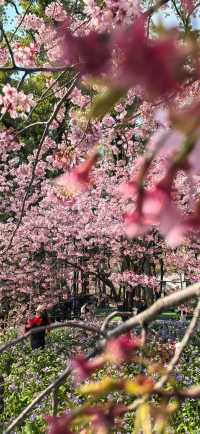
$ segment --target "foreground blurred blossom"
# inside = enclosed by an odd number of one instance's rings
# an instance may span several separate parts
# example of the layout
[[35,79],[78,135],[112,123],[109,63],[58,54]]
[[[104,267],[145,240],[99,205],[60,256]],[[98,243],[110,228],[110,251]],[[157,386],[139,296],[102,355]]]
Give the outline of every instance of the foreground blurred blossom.
[[[173,173],[169,172],[164,179],[152,188],[152,190],[145,190],[140,191],[138,186],[138,194],[136,203],[130,211],[124,213],[123,218],[125,225],[126,232],[129,237],[133,237],[144,234],[146,232],[153,226],[157,226],[161,233],[172,247],[176,246],[182,242],[184,232],[182,224],[184,217],[173,202],[171,196],[171,186],[173,177]],[[126,191],[131,191],[129,184]],[[124,185],[123,190],[127,188]]]
[[140,236],[142,235],[150,229],[151,225],[151,223],[149,219],[135,209],[131,210],[133,211],[126,212],[122,215],[125,226],[125,230],[128,237],[131,238],[136,236]]
[[111,48],[110,39],[109,35],[105,34],[100,34],[94,31],[90,32],[88,35],[80,36],[74,36],[74,35],[69,28],[69,23],[67,20],[61,25],[59,25],[58,35],[61,37],[61,41],[63,48],[63,61],[67,64],[75,64],[79,70],[83,73],[88,73],[92,75],[98,75],[107,70],[109,63],[111,59]]
[[88,409],[86,413],[90,416],[91,414],[91,421],[92,429],[94,434],[106,434],[110,433],[110,431],[114,426],[116,427],[117,418],[123,414],[127,408],[123,405],[112,405],[107,408],[93,407],[90,408],[92,409]]
[[133,198],[137,193],[138,186],[136,181],[133,180],[126,183],[124,183],[120,185],[118,190],[122,197],[125,199]]
[[123,335],[116,339],[113,339],[107,342],[106,348],[105,351],[105,356],[108,361],[113,363],[120,364],[126,361],[127,362],[132,360],[133,355],[137,349],[141,347],[142,343],[140,338],[136,336],[132,337],[128,335]]
[[185,140],[185,135],[179,131],[173,130],[167,130],[163,128],[159,128],[151,137],[148,144],[148,150],[152,152],[156,152],[156,155],[164,155],[165,157],[169,156],[172,157],[176,151],[177,152],[180,149]]
[[73,419],[71,414],[69,412],[58,417],[54,416],[46,416],[45,418],[48,423],[48,434],[72,434],[72,432],[70,428],[70,425]]
[[117,45],[122,54],[122,59],[120,67],[120,85],[124,84],[126,86],[130,87],[138,84],[143,86],[148,93],[153,96],[163,95],[178,89],[180,79],[181,79],[184,58],[184,54],[177,45],[175,38],[167,35],[165,37],[153,40],[147,37],[146,32],[146,18],[142,16],[126,31],[120,31],[116,38]]
[[[82,36],[76,36],[71,32],[69,20],[67,20],[58,26],[58,34],[60,43],[63,47],[63,56],[62,61],[68,64],[75,64],[78,70],[84,73],[96,76],[106,72],[108,75],[108,79],[113,81],[114,76],[117,85],[121,88],[127,89],[136,85],[141,85],[150,96],[164,96],[174,91],[178,90],[180,83],[184,77],[183,68],[185,57],[185,53],[183,49],[179,47],[174,34],[169,34],[163,35],[158,39],[152,39],[147,36],[146,31],[147,21],[145,16],[141,15],[135,22],[126,28],[121,28],[110,33],[99,33],[94,31]],[[118,59],[118,68],[114,75],[112,69],[112,65],[116,51]]]
[[103,366],[105,361],[104,357],[97,357],[93,359],[89,360],[88,360],[83,356],[85,355],[80,355],[72,361],[72,366],[74,374],[74,381],[77,383],[83,381],[91,376],[92,374]]
[[193,0],[181,0],[182,7],[185,9],[186,13],[191,14],[192,14],[193,10],[195,9],[195,5]]

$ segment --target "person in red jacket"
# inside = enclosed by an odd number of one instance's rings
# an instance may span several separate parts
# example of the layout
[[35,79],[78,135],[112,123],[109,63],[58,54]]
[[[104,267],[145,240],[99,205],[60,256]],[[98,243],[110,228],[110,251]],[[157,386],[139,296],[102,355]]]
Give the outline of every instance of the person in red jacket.
[[[51,324],[48,315],[47,310],[44,305],[39,305],[36,310],[36,314],[32,319],[28,320],[27,324],[25,326],[25,333],[29,332],[31,329],[40,327]],[[30,339],[31,343],[31,347],[33,350],[39,348],[43,348],[44,350],[45,344],[45,330],[35,333],[31,334]]]

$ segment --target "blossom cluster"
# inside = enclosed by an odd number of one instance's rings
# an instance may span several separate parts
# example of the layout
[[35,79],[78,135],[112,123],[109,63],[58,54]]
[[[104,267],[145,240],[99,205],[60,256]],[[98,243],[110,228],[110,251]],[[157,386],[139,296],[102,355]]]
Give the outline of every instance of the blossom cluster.
[[5,48],[0,48],[0,66],[5,65],[7,63],[8,59],[8,50]]
[[14,58],[17,65],[27,67],[31,67],[35,66],[36,56],[38,52],[38,49],[36,44],[35,43],[31,43],[29,46],[25,46],[18,44],[16,44],[13,51],[14,53]]
[[31,94],[27,95],[22,91],[18,91],[15,87],[13,87],[9,84],[5,84],[7,85],[4,85],[2,90],[3,92],[3,96],[0,96],[1,113],[4,114],[8,112],[12,119],[21,118],[26,118],[26,113],[28,113],[33,105],[34,105],[33,97]]

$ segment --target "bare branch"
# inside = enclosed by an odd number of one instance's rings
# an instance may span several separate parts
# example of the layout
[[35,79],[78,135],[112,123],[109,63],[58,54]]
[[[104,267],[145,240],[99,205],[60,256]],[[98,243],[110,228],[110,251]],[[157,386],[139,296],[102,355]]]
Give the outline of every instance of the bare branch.
[[123,317],[129,315],[127,316],[131,316],[133,314],[130,312],[115,311],[111,313],[105,318],[105,319],[101,327],[101,331],[104,332],[108,326],[109,322],[115,317],[119,316]]
[[8,433],[12,432],[15,427],[22,423],[22,422],[30,412],[44,397],[49,395],[55,388],[56,387],[63,383],[65,379],[69,376],[71,372],[71,368],[70,364],[69,364],[62,374],[53,382],[36,397],[20,414],[17,418],[13,420],[13,421],[4,432],[4,434],[8,434]]
[[[66,71],[62,71],[51,85],[52,86],[50,86],[46,89],[38,100],[35,106],[33,107],[28,116],[28,120],[32,115],[32,114],[36,109],[39,104],[48,93],[55,85],[59,80],[61,78],[62,78]],[[68,84],[70,84],[69,82]]]
[[[22,422],[30,412],[44,397],[48,395],[56,388],[58,388],[71,373],[72,369],[70,363],[67,367],[59,377],[53,382],[35,398],[21,413],[8,427],[4,432],[4,434],[7,434],[11,432],[17,426],[22,423]],[[86,356],[86,359],[89,359],[96,356],[97,351],[98,350],[94,349]]]
[[180,390],[179,392],[178,390],[178,396],[185,398],[195,399],[200,398],[200,385],[194,385],[196,386],[192,386],[189,388]]
[[[23,22],[27,14],[31,8],[32,4],[31,3],[31,1],[29,5],[27,8],[24,13],[24,14],[16,28],[13,33],[11,37],[9,42],[11,42],[13,39],[18,30],[21,26],[21,25]],[[12,2],[12,3],[14,7],[14,2]]]
[[8,342],[0,347],[0,354],[12,347],[26,340],[32,335],[41,331],[46,330],[53,330],[68,327],[76,328],[81,329],[92,332],[105,337],[105,335],[104,331],[99,328],[99,327],[79,321],[75,321],[71,320],[73,321],[68,321],[61,323],[57,324],[57,323],[46,326],[43,326],[31,329],[29,332],[19,337],[12,341]]
[[155,5],[151,7],[145,12],[144,13],[145,16],[150,17],[159,9],[163,6],[169,2],[169,0],[159,0]]
[[55,387],[52,392],[52,416],[56,416],[58,407],[58,398],[57,391],[58,389],[59,388]]
[[176,398],[181,401],[185,400],[186,399],[196,399],[200,397],[200,385],[196,385],[188,388],[178,389],[174,389],[170,390],[164,389],[153,390],[153,391],[149,393],[154,394],[156,394],[155,393],[160,396],[167,398]]
[[156,384],[154,389],[156,390],[162,388],[166,382],[168,380],[169,376],[178,362],[185,347],[190,339],[190,338],[193,333],[199,318],[200,310],[200,298],[194,312],[193,317],[189,325],[181,342],[177,344],[176,348],[175,353],[168,366],[166,370],[166,374],[162,376],[162,377]]
[[6,32],[5,32],[2,24],[0,21],[0,28],[6,43],[8,50],[9,51],[12,62],[12,66],[13,64],[12,68],[15,69],[16,67],[14,56],[9,40],[8,40]]
[[35,127],[39,126],[43,126],[47,124],[47,121],[37,121],[33,123],[28,125],[20,130],[15,132],[15,136],[17,136],[23,133],[29,129]]
[[21,79],[18,84],[17,88],[18,92],[21,88],[26,78],[27,74],[25,71]]
[[183,290],[176,291],[176,292],[157,301],[154,304],[144,311],[128,320],[114,329],[108,332],[108,337],[114,337],[126,332],[134,328],[134,326],[139,325],[143,326],[148,324],[154,320],[160,313],[168,309],[168,308],[182,303],[193,298],[200,296],[200,281],[190,286]]
[[9,67],[0,67],[0,72],[8,72],[12,73],[17,72],[25,72],[28,74],[30,74],[40,72],[50,72],[54,73],[58,72],[67,71],[73,70],[75,65],[68,66],[64,65],[59,67],[48,66],[44,67],[41,66],[35,67],[30,68],[16,65],[15,66]]
[[20,12],[19,12],[17,7],[15,3],[13,2],[15,1],[9,0],[8,0],[8,4],[10,4],[14,7],[15,11],[17,14],[18,15],[20,15]]

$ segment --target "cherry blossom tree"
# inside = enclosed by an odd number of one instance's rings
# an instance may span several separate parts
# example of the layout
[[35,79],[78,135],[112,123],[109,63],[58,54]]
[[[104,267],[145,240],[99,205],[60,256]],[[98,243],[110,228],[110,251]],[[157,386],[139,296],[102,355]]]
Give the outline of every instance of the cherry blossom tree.
[[[3,43],[2,48],[3,64],[2,69],[5,79],[1,97],[3,156],[2,171],[4,175],[2,210],[2,252],[7,252],[2,274],[6,287],[22,293],[33,291],[33,283],[55,294],[54,281],[49,275],[55,276],[55,261],[58,269],[63,271],[67,286],[71,286],[74,278],[74,268],[79,274],[79,280],[82,272],[88,273],[91,278],[90,286],[95,286],[98,279],[100,285],[109,285],[112,295],[118,285],[137,284],[155,289],[160,285],[156,276],[160,274],[159,265],[166,247],[154,232],[147,236],[148,250],[145,259],[146,243],[143,239],[131,241],[123,237],[126,224],[128,233],[131,237],[137,229],[134,222],[134,213],[125,211],[125,204],[120,196],[126,189],[126,182],[136,161],[138,172],[142,162],[138,159],[138,151],[145,150],[145,142],[152,129],[156,131],[149,146],[155,147],[165,128],[160,120],[158,106],[146,101],[139,89],[131,88],[125,98],[126,89],[115,94],[115,90],[106,90],[104,83],[81,82],[79,77],[74,76],[67,59],[67,43],[77,43],[76,56],[83,40],[84,25],[89,33],[98,24],[99,32],[111,31],[110,25],[112,21],[113,41],[121,50],[122,36],[116,30],[135,21],[145,7],[137,5],[131,12],[128,1],[124,6],[108,4],[104,9],[89,2],[78,13],[63,8],[64,4],[51,3],[44,11],[36,14],[30,13],[29,7],[19,18],[17,31],[10,35],[11,44],[2,26]],[[67,184],[69,177],[62,177],[55,184],[53,180],[60,172],[68,170],[87,156],[87,152],[97,144],[101,145],[100,153],[105,154],[94,169],[94,182],[90,190],[80,188],[81,195],[74,199],[79,189],[71,187],[71,192],[62,187],[62,181]],[[62,26],[70,12],[73,16],[72,28],[78,33],[73,42],[72,34],[63,33]],[[149,181],[153,185],[161,163],[166,167],[166,160],[158,154],[159,160],[155,162]],[[177,54],[173,40],[167,35],[162,44]],[[106,104],[113,97],[115,109],[109,114]],[[12,281],[6,279],[10,272],[8,266],[8,254],[12,265]],[[63,268],[61,262],[66,259],[66,250],[71,265]],[[44,268],[42,281],[36,278],[40,266]],[[96,260],[89,264],[90,250],[95,254]],[[157,258],[151,265],[149,261],[155,251],[162,253],[155,254]],[[61,38],[62,54],[58,50],[57,37]],[[27,274],[20,272],[21,262],[26,266]],[[189,88],[195,94],[196,81],[192,82]],[[92,73],[99,73],[98,65],[92,65]],[[92,94],[100,93],[91,107]],[[22,30],[27,33],[28,41],[23,42]],[[182,98],[183,88],[174,98]],[[88,44],[95,44],[95,40],[88,37]],[[144,23],[138,24],[138,31],[142,31]],[[83,21],[88,14],[90,18],[89,24]],[[177,138],[172,135],[167,139],[172,142]],[[110,259],[114,265],[115,271],[110,268]],[[155,11],[150,9],[149,21]],[[109,58],[99,62],[107,65]],[[12,255],[18,258],[15,265]],[[66,221],[69,233],[66,235]],[[10,188],[7,180],[10,175]],[[162,101],[159,106],[164,110]],[[149,47],[152,51],[158,47]],[[88,119],[87,111],[92,115]],[[125,201],[129,199],[125,192]],[[57,223],[57,214],[61,217]],[[74,214],[77,220],[74,226]],[[149,270],[144,274],[144,267]],[[103,182],[98,183],[99,176]],[[134,261],[132,255],[134,245]],[[10,201],[11,190],[13,197]],[[35,99],[30,91],[34,92]]]
[[[47,298],[53,304],[71,288],[76,292],[99,289],[100,294],[107,289],[116,301],[128,286],[132,295],[145,295],[149,305],[161,295],[160,286],[164,273],[184,273],[187,281],[191,283],[199,280],[199,196],[199,31],[192,26],[199,16],[199,5],[197,1],[178,1],[161,0],[154,4],[150,2],[108,0],[104,2],[91,0],[80,2],[11,2],[4,0],[0,5],[3,18],[1,23],[0,62],[1,85],[0,94],[1,192],[0,229],[1,267],[1,298],[29,301],[33,305]],[[156,19],[158,11],[165,15],[172,14],[177,20],[176,28],[168,28]],[[16,15],[15,29],[11,31],[7,23],[8,7],[12,7]]]

